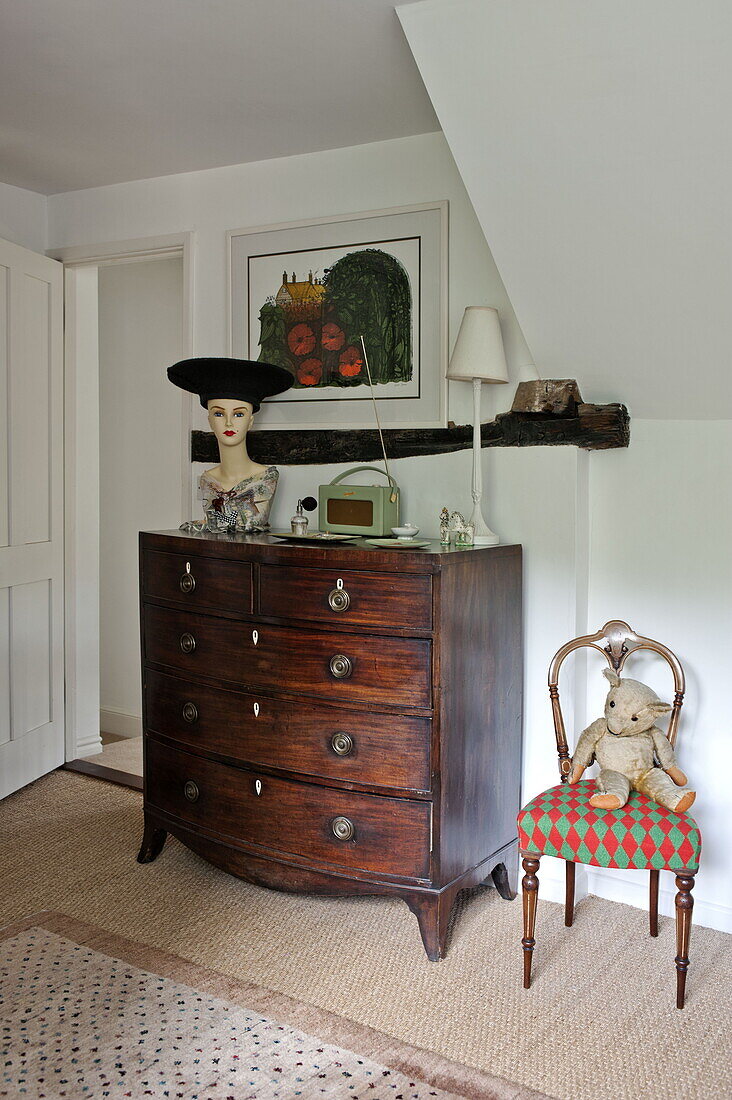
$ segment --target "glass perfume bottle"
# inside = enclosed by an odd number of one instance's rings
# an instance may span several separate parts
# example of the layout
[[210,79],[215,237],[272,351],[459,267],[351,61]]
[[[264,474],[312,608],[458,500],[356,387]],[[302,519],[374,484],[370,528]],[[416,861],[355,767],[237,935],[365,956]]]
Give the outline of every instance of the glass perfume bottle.
[[296,513],[291,519],[291,529],[293,534],[298,535],[306,535],[308,526],[308,517],[303,514],[303,501],[298,499]]

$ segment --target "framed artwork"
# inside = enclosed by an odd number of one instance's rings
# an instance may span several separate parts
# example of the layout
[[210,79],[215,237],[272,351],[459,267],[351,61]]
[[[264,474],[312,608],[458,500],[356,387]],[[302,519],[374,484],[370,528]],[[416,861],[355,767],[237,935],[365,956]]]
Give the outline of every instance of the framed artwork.
[[444,427],[446,423],[447,313],[447,200],[430,204],[228,232],[230,325],[229,355],[281,365],[293,373],[293,388],[265,402],[258,416],[257,428],[372,428],[375,424],[371,382],[382,427]]

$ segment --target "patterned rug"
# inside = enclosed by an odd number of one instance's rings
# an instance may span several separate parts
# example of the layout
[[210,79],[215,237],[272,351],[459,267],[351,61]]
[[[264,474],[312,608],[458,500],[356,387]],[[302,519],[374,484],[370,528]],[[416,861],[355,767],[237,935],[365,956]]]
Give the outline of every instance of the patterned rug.
[[155,1098],[177,1100],[289,1100],[294,1097],[363,1100],[453,1100],[478,1097],[499,1100],[541,1100],[543,1094],[491,1077],[295,1000],[187,962],[174,955],[108,933],[61,914],[43,912],[0,931],[0,1097],[33,1100],[105,1100]]

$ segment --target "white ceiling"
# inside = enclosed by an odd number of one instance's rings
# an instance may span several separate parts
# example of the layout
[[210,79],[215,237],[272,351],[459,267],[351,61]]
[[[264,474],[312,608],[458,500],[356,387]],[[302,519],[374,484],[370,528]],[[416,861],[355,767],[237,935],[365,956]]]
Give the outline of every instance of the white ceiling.
[[542,377],[577,377],[586,401],[625,401],[632,416],[656,419],[732,418],[732,4],[721,0],[511,0],[458,0],[448,6],[433,1],[398,9],[412,49],[535,362]]
[[48,194],[118,182],[362,144],[440,129],[397,17],[393,0],[2,0],[0,7],[0,182]]

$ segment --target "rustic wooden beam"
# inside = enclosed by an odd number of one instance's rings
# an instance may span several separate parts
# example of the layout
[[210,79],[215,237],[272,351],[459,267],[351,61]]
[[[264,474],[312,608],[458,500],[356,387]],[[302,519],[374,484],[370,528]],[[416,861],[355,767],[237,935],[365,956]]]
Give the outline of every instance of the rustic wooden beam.
[[[515,447],[572,445],[589,450],[597,450],[628,447],[630,437],[629,418],[626,407],[620,404],[595,405],[578,404],[575,417],[506,412],[481,426],[482,447],[508,446]],[[248,437],[248,451],[253,461],[281,465],[319,465],[350,462],[370,462],[381,458],[381,447],[377,430],[270,430],[251,432]],[[449,453],[470,448],[472,444],[472,427],[468,425],[436,429],[384,429],[384,440],[388,457],[392,459]],[[215,464],[219,459],[214,433],[193,430],[191,434],[191,461]]]

